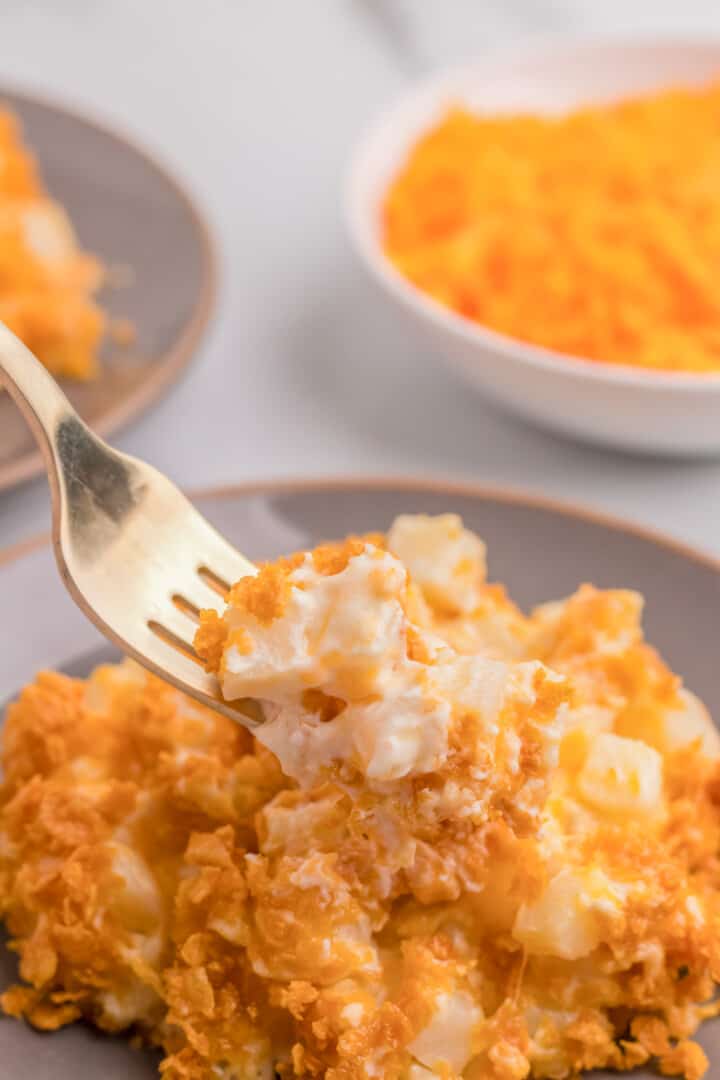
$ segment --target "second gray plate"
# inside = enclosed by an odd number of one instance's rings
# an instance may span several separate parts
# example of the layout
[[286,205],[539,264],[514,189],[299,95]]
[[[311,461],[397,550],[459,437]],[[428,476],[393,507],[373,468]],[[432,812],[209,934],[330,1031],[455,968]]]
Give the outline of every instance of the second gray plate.
[[[215,262],[208,230],[195,206],[175,180],[146,154],[115,133],[64,108],[0,89],[0,104],[13,110],[22,120],[26,142],[37,157],[47,190],[67,208],[83,247],[99,257],[106,266],[129,268],[127,286],[103,290],[99,300],[111,316],[130,319],[138,335],[132,346],[120,348],[109,343],[103,348],[101,376],[91,382],[62,384],[76,408],[97,432],[105,436],[136,416],[172,384],[191,357],[211,312],[215,283]],[[0,491],[42,472],[42,460],[31,435],[6,393],[0,393]]]

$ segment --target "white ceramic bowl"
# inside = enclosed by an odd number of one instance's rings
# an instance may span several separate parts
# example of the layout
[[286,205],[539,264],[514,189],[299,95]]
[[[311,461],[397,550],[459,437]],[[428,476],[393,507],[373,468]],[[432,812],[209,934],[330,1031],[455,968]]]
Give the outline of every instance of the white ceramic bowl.
[[528,419],[582,440],[634,451],[687,457],[720,453],[720,376],[648,371],[642,368],[598,363],[527,344],[485,328],[443,307],[403,278],[382,252],[379,210],[384,193],[417,138],[455,102],[486,111],[562,112],[585,103],[605,101],[669,85],[700,83],[720,74],[720,42],[678,41],[629,42],[560,40],[506,53],[426,80],[385,113],[362,141],[352,160],[346,191],[347,219],[352,240],[362,259],[387,294],[417,322],[441,354],[474,385],[499,404]]

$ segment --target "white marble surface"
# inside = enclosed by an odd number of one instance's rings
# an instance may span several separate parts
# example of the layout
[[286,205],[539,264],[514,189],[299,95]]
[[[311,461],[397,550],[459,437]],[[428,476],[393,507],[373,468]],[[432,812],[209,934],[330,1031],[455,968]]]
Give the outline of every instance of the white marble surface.
[[[118,445],[155,463],[186,487],[254,478],[335,473],[444,473],[581,501],[657,526],[720,554],[720,463],[677,464],[628,458],[574,446],[520,425],[495,413],[407,336],[395,313],[384,307],[354,262],[343,232],[339,204],[343,168],[359,131],[416,73],[465,59],[534,34],[592,32],[720,33],[720,7],[715,0],[634,0],[493,0],[206,0],[4,0],[0,8],[1,80],[51,94],[117,122],[156,150],[185,179],[207,211],[222,249],[223,290],[216,318],[192,371],[170,397],[116,440]],[[49,507],[44,482],[0,497],[0,546],[46,527]]]

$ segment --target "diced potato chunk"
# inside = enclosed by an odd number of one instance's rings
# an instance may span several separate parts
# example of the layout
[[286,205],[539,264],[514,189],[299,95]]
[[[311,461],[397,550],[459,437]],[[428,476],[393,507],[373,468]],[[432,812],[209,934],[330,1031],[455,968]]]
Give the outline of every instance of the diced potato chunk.
[[423,515],[398,515],[387,536],[388,547],[406,566],[416,584],[420,586],[426,598],[434,607],[453,613],[466,613],[472,611],[479,603],[479,588],[484,584],[486,568],[486,551],[484,543],[472,532],[464,528],[461,518],[453,513],[435,516]]
[[593,741],[578,780],[578,788],[583,799],[598,811],[612,815],[640,814],[646,816],[657,815],[662,811],[663,796],[662,757],[656,750],[639,740],[626,738],[610,733],[601,733]]
[[560,871],[550,882],[539,900],[532,904],[522,906],[515,921],[513,935],[532,955],[552,955],[571,960],[587,956],[600,943],[600,927],[591,884],[584,876],[569,868]]
[[430,1022],[409,1045],[408,1049],[414,1058],[430,1069],[442,1063],[460,1073],[472,1056],[472,1031],[483,1018],[482,1011],[470,995],[462,991],[450,993],[439,993],[436,1000],[436,1009]]

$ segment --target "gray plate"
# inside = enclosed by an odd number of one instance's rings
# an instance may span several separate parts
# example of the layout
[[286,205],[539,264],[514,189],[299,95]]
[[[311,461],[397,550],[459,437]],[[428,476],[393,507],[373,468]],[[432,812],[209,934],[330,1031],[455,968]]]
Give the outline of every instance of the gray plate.
[[[649,638],[715,713],[720,716],[720,685],[715,644],[720,623],[720,566],[687,548],[614,522],[544,503],[479,492],[463,487],[437,486],[399,482],[336,482],[239,490],[203,495],[196,500],[205,514],[252,558],[273,557],[284,551],[348,533],[385,528],[396,513],[456,511],[488,541],[491,577],[507,584],[513,597],[525,607],[569,593],[581,582],[638,588],[647,597],[646,624]],[[24,1073],[36,1080],[77,1080],[77,1076],[118,1080],[156,1076],[154,1059],[130,1050],[122,1040],[104,1038],[79,1025],[53,1035],[40,1035],[11,1020],[0,1020],[0,1080],[11,1080]],[[85,675],[96,662],[113,654],[104,650],[63,665],[72,674]],[[707,1026],[702,1040],[710,1056],[720,1063],[720,1023]],[[49,554],[36,571],[48,602],[46,617],[53,619],[53,592],[43,578],[53,573]],[[14,965],[6,958],[0,973],[0,982],[10,979]],[[643,1070],[632,1075],[640,1078],[654,1075]]]
[[[99,299],[112,316],[128,317],[135,325],[138,340],[128,349],[108,344],[103,350],[101,376],[89,384],[65,383],[64,387],[82,416],[101,434],[108,434],[137,415],[177,379],[190,358],[211,312],[215,273],[210,238],[199,212],[173,178],[144,152],[102,126],[62,108],[0,89],[0,104],[9,106],[20,116],[28,144],[36,154],[47,188],[68,210],[83,246],[109,266],[129,267],[133,275],[127,286],[104,290]],[[42,472],[42,463],[31,436],[6,394],[0,394],[0,491]]]

